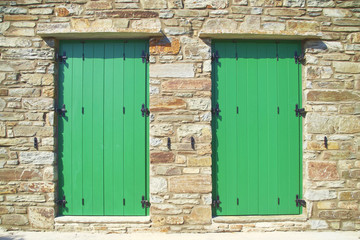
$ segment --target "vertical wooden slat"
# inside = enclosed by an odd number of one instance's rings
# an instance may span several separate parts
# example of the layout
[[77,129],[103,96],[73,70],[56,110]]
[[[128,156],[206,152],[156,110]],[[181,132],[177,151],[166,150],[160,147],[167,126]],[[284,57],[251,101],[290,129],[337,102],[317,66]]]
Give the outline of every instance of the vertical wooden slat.
[[60,45],[60,52],[62,53],[65,51],[68,57],[66,64],[62,63],[59,63],[59,91],[58,108],[65,104],[68,111],[66,114],[66,118],[58,115],[58,132],[59,136],[58,141],[59,173],[59,198],[62,198],[65,194],[67,202],[66,208],[60,207],[60,213],[63,215],[70,215],[73,213],[71,211],[73,207],[72,186],[72,169],[71,165],[72,159],[71,157],[72,153],[72,140],[71,136],[72,130],[72,118],[70,113],[70,109],[72,109],[72,83],[73,77],[72,73],[73,69],[73,48],[71,42],[66,42]]
[[93,121],[94,123],[92,127],[93,135],[93,176],[93,189],[96,193],[93,198],[94,203],[93,207],[95,207],[93,211],[95,215],[104,215],[104,114],[104,47],[104,43],[98,42],[93,42],[94,50],[94,64],[92,72],[93,76]]
[[114,188],[114,162],[115,158],[114,151],[114,138],[115,134],[113,130],[116,123],[114,120],[114,102],[113,100],[115,95],[114,88],[114,42],[107,42],[104,47],[105,47],[104,68],[104,203],[105,215],[114,215],[114,204],[115,200],[114,195],[115,195]]
[[82,133],[83,129],[82,120],[82,91],[83,69],[83,64],[82,55],[83,51],[81,43],[78,42],[73,44],[73,61],[72,96],[72,107],[69,111],[69,115],[72,119],[72,145],[73,149],[71,159],[72,157],[72,174],[73,178],[72,187],[72,195],[73,197],[72,202],[73,206],[72,213],[74,215],[82,215],[83,213],[82,205],[83,189],[82,187],[83,183],[83,169],[82,162],[83,158],[82,145]]
[[95,81],[93,76],[94,62],[94,45],[90,42],[85,42],[84,45],[84,69],[83,92],[83,125],[84,129],[83,134],[83,170],[84,168],[83,178],[84,186],[83,184],[84,210],[83,214],[88,215],[102,214],[95,211],[94,204],[94,198],[97,193],[97,189],[93,189],[94,183],[94,171],[97,170],[93,168],[94,162],[93,151],[94,147],[93,142],[94,137],[93,134],[93,127],[98,124],[94,120],[94,114],[93,107],[94,103],[93,94],[94,91],[93,86]]

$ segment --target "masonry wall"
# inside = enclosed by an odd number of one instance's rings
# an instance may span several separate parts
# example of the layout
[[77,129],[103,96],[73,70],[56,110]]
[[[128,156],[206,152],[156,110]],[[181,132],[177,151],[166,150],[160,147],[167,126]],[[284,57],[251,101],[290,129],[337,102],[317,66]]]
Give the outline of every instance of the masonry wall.
[[[108,225],[84,224],[73,225],[57,224],[56,230],[128,231],[132,229],[170,232],[257,231],[322,229],[331,230],[351,230],[360,229],[359,211],[360,195],[360,34],[360,1],[310,0],[102,0],[97,1],[77,0],[15,0],[0,2],[0,216],[1,229],[53,230],[57,208],[54,201],[57,197],[56,120],[57,64],[54,57],[59,39],[78,38],[149,38],[150,46],[150,179],[151,224],[123,225],[112,230]],[[228,218],[224,220],[212,219],[211,208],[211,74],[211,42],[212,38],[243,39],[302,39],[306,61],[303,65],[303,104],[308,112],[303,121],[303,188],[307,207],[300,218],[285,217],[265,218]],[[196,144],[195,151],[191,148],[190,137],[194,137]],[[34,136],[39,140],[39,147],[34,149]],[[171,151],[166,145],[169,136],[172,143]],[[329,139],[328,148],[324,146],[324,135]]]

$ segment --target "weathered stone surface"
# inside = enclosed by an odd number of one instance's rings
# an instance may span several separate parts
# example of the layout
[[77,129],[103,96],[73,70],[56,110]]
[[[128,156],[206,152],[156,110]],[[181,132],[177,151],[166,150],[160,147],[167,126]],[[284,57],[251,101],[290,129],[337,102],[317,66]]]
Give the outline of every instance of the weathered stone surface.
[[175,158],[174,154],[171,152],[151,152],[150,155],[150,162],[154,164],[161,163],[170,163],[174,162]]
[[334,66],[336,72],[352,74],[350,73],[360,73],[360,63],[346,62],[333,62],[333,66]]
[[335,24],[333,25],[348,26],[360,26],[360,21],[359,19],[343,18],[335,18],[333,22]]
[[35,9],[30,9],[29,12],[30,14],[35,15],[49,15],[53,14],[53,9],[51,8],[33,8]]
[[35,152],[20,152],[19,157],[20,163],[23,164],[37,164],[35,165],[42,164],[53,164],[55,160],[54,153],[50,152],[41,152],[37,151]]
[[288,7],[304,7],[305,5],[305,0],[284,0],[283,2],[283,6]]
[[22,38],[18,38],[4,37],[0,37],[0,47],[29,47],[33,44],[32,43],[30,40]]
[[52,136],[54,135],[54,131],[53,127],[43,126],[17,126],[13,128],[14,136],[17,137],[21,137],[25,136],[29,137],[34,136],[47,137]]
[[10,202],[31,202],[38,203],[45,202],[45,197],[42,195],[28,194],[30,195],[8,195],[6,196],[6,200]]
[[110,1],[88,1],[86,5],[85,6],[86,9],[97,10],[101,10],[110,9],[112,8],[111,3]]
[[173,38],[152,38],[151,40],[150,38],[149,49],[150,54],[178,54],[180,50],[180,44],[179,39]]
[[180,141],[181,139],[192,136],[196,137],[202,140],[202,141],[211,140],[211,128],[209,125],[201,124],[185,124],[181,126],[180,126],[177,131],[177,135]]
[[246,16],[244,22],[240,24],[239,28],[241,31],[258,30],[260,29],[260,16]]
[[324,16],[333,17],[351,17],[352,15],[352,14],[349,10],[345,9],[337,9],[325,8],[327,9],[323,9],[323,12]]
[[67,23],[40,23],[37,25],[37,29],[36,29],[38,34],[44,34],[55,33],[59,33],[70,32],[70,23],[66,22]]
[[318,31],[320,28],[319,23],[315,21],[288,21],[287,23],[287,27],[289,30],[300,31]]
[[265,30],[276,31],[281,31],[285,30],[286,26],[284,23],[278,23],[268,22],[270,23],[266,23],[262,24],[262,28]]
[[141,3],[144,9],[163,9],[167,8],[167,1],[165,0],[155,0],[157,1],[149,0],[140,0]]
[[26,225],[28,224],[28,220],[26,216],[24,215],[16,214],[12,214],[10,215],[2,215],[2,224],[4,225],[21,226]]
[[167,192],[167,182],[165,178],[157,177],[151,177],[150,180],[150,192],[153,194]]
[[211,183],[211,176],[209,175],[184,175],[180,176],[174,176],[169,178],[169,188],[170,192],[177,193],[207,193],[211,192],[212,188]]
[[175,35],[173,36],[182,35],[188,33],[189,29],[184,27],[168,27],[164,28],[164,30],[165,34],[170,35]]
[[192,167],[210,167],[212,164],[212,160],[210,156],[206,156],[208,157],[188,157],[188,162],[187,166]]
[[319,101],[328,102],[347,101],[356,101],[360,100],[360,96],[357,94],[353,92],[349,91],[319,91],[315,90],[313,91],[309,91],[307,95],[307,100],[310,101]]
[[3,34],[6,36],[12,36],[16,37],[20,36],[29,37],[35,36],[35,33],[34,29],[30,28],[11,28],[13,29],[9,29],[6,33]]
[[27,15],[5,15],[4,18],[5,21],[27,21],[38,20],[38,17],[37,16]]
[[320,180],[324,181],[329,180],[337,180],[339,179],[339,175],[337,169],[337,164],[333,162],[309,162],[308,165],[308,170],[309,178],[313,180]]
[[184,218],[180,216],[168,216],[170,217],[166,217],[166,223],[170,225],[180,225],[184,223]]
[[244,5],[244,6],[248,5],[248,0],[233,0],[232,3],[234,5]]
[[313,201],[326,200],[334,199],[338,196],[337,195],[335,191],[325,190],[313,190],[307,189],[304,196],[307,200]]
[[311,229],[316,230],[324,229],[328,229],[329,226],[328,225],[326,221],[324,220],[311,220],[309,221],[311,228]]
[[103,18],[108,18],[112,17],[121,18],[155,18],[159,16],[159,13],[151,11],[132,11],[126,10],[128,11],[114,11],[98,12],[97,11],[96,16]]
[[164,111],[171,111],[179,109],[186,109],[186,102],[183,100],[179,98],[176,98],[152,97],[150,101],[151,101],[150,110],[151,112]]
[[41,4],[42,2],[42,0],[17,0],[16,3],[16,5],[26,5]]
[[360,131],[360,116],[343,116],[339,118],[339,123],[337,131],[339,133],[359,133]]
[[335,5],[335,4],[334,0],[308,0],[307,5],[310,7],[334,7]]
[[184,0],[184,4],[185,8],[193,9],[197,9],[214,8],[223,8],[227,7],[228,3],[228,0],[199,0],[195,1],[191,0]]
[[172,135],[174,132],[173,126],[169,124],[158,124],[154,125],[154,124],[150,126],[150,135],[155,136],[165,136]]
[[8,96],[17,97],[39,97],[40,95],[40,91],[39,89],[29,88],[15,88],[13,89],[9,89]]
[[305,10],[299,9],[279,9],[273,8],[275,9],[268,9],[267,8],[266,13],[272,16],[301,16],[305,14]]
[[176,16],[181,17],[204,17],[208,16],[208,13],[204,11],[192,10],[177,10],[175,13]]
[[144,30],[148,30],[159,31],[161,28],[161,24],[160,20],[156,19],[143,19],[139,20],[136,20],[132,22],[132,27],[133,29]]
[[39,229],[46,229],[50,230],[54,228],[54,214],[55,216],[54,208],[44,207],[30,207],[28,210],[29,221],[31,226],[34,228]]
[[16,7],[5,7],[3,10],[4,13],[7,14],[15,15],[22,14],[27,14],[28,10],[26,8]]
[[184,216],[184,219],[186,223],[193,224],[207,224],[211,223],[211,206],[201,206],[197,207],[194,207],[189,216]]
[[38,99],[28,98],[23,100],[23,105],[24,109],[37,110],[53,110],[54,106],[54,100],[51,98],[40,98]]
[[237,24],[238,25],[236,21],[229,19],[208,19],[204,24],[203,31],[207,32],[208,31],[230,32],[237,28]]
[[191,98],[187,100],[187,103],[190,110],[196,110],[207,111],[211,110],[211,99],[209,98]]
[[53,182],[24,182],[20,183],[19,191],[22,192],[30,192],[45,193],[54,192],[55,190],[55,186]]
[[202,79],[200,80],[173,80],[163,81],[162,84],[162,89],[165,90],[179,91],[180,90],[201,90],[206,91],[211,89],[211,80],[206,79]]
[[155,77],[163,78],[167,77],[172,78],[189,78],[194,77],[195,74],[194,69],[194,65],[192,64],[187,63],[183,64],[159,64],[150,66],[150,76]]

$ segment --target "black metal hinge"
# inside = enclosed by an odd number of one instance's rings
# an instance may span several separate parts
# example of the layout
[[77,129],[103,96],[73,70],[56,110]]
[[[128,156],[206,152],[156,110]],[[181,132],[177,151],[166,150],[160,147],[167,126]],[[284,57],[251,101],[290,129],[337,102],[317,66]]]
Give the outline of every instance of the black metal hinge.
[[65,107],[65,104],[63,104],[61,108],[57,108],[56,111],[57,112],[59,116],[65,117],[65,114],[67,111]]
[[297,103],[296,106],[295,111],[297,118],[299,116],[303,116],[303,118],[306,114],[306,112],[304,108],[302,108],[300,109]]
[[62,199],[58,200],[56,200],[56,204],[62,207],[66,207],[65,206],[67,202],[65,198],[65,194]]
[[216,200],[213,200],[212,205],[214,208],[219,208],[221,203],[220,199],[219,201],[219,195],[218,197],[217,195]]
[[67,56],[66,55],[66,50],[65,52],[64,50],[63,55],[61,55],[58,53],[56,53],[55,60],[60,63],[66,63]]
[[146,208],[150,207],[151,204],[150,203],[147,199],[146,201],[144,196],[142,196],[141,205],[142,203],[142,208]]
[[212,111],[212,114],[219,116],[219,114],[221,111],[219,108],[219,104],[217,103],[214,109],[213,107],[211,111]]
[[297,64],[299,64],[304,62],[304,54],[298,55],[297,51],[295,51],[294,57],[296,65]]
[[216,61],[218,63],[219,56],[218,51],[215,51],[215,53],[212,53],[211,60],[212,62]]
[[150,113],[149,109],[147,108],[145,108],[145,104],[142,104],[141,113],[142,111],[142,117],[147,116],[148,117]]
[[299,199],[299,195],[296,195],[296,201],[295,199],[297,208],[299,206],[306,207],[306,201],[301,199]]
[[147,53],[144,52],[146,51],[142,51],[142,57],[141,55],[142,59],[142,61],[144,64],[146,60],[146,63],[149,63],[149,59],[150,55]]

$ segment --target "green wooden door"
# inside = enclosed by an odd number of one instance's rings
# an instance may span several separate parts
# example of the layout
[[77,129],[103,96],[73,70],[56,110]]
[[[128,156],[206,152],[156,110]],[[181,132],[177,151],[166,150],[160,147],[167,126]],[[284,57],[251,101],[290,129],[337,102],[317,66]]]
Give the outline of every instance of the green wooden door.
[[213,110],[218,106],[220,110],[219,114],[213,114],[213,199],[216,200],[218,195],[221,204],[213,209],[215,215],[264,215],[287,214],[299,214],[301,210],[295,203],[296,195],[301,196],[300,156],[301,152],[301,117],[296,116],[295,111],[296,104],[301,105],[301,65],[295,62],[294,55],[301,52],[301,45],[297,42],[245,41],[215,41],[212,46],[214,55],[220,57],[214,59],[212,76],[213,88],[212,98]]
[[148,192],[148,167],[147,163],[148,155],[147,145],[148,121],[146,114],[142,116],[142,105],[147,106],[148,102],[148,67],[146,61],[142,61],[142,54],[148,51],[145,41],[61,41],[59,53],[67,55],[66,63],[59,63],[59,93],[58,106],[65,104],[66,112],[64,117],[58,114],[59,138],[58,148],[59,166],[59,199],[65,198],[67,202],[65,206],[60,206],[60,214],[65,215],[147,215],[147,209],[142,206],[142,195],[147,200]]

